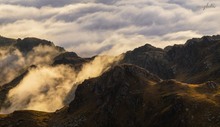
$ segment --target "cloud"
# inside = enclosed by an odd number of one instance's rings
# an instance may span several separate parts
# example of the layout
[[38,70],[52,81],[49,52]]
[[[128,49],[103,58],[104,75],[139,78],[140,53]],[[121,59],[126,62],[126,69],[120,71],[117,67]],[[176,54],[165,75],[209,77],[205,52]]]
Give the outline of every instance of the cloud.
[[[127,51],[136,47],[133,47],[144,43],[148,43],[164,47],[175,43],[183,43],[188,39],[195,35],[195,37],[206,35],[219,34],[219,26],[218,24],[220,20],[217,16],[220,9],[220,2],[216,0],[206,0],[202,1],[190,0],[183,1],[171,0],[135,0],[84,0],[85,1],[69,0],[60,2],[49,0],[34,0],[27,2],[19,0],[2,1],[0,3],[0,34],[5,36],[17,38],[22,37],[33,36],[46,39],[51,40],[57,44],[63,46],[69,50],[73,50],[82,56],[90,56],[101,53],[107,53],[111,51],[104,51],[110,49],[114,44],[121,45],[117,43],[125,44],[127,41]],[[203,10],[203,8],[208,2],[216,4],[216,7]],[[140,38],[140,40],[135,40],[134,44],[130,43],[130,38]],[[116,42],[110,44],[105,42],[113,38]],[[123,45],[121,51],[125,51]],[[151,42],[152,39],[155,42]],[[115,38],[117,35],[118,39]]]
[[0,55],[1,53],[0,62],[0,75],[1,79],[0,82],[0,86],[5,84],[9,82],[19,75],[32,65],[47,65],[52,63],[54,57],[58,55],[60,52],[54,47],[47,46],[43,46],[39,45],[41,46],[36,47],[30,52],[28,54],[24,55],[18,50],[12,47],[4,48],[0,48]]
[[[39,8],[44,6],[48,6],[57,7],[62,6],[73,3],[77,3],[81,1],[79,0],[67,0],[63,1],[57,0],[25,0],[27,1],[21,0],[10,0],[6,1],[4,0],[0,0],[1,3],[6,4],[16,5],[27,6],[35,7]],[[88,2],[88,0],[84,0],[84,2]]]
[[63,107],[63,106],[74,98],[74,92],[78,84],[82,83],[86,79],[96,77],[100,75],[105,71],[115,62],[121,59],[123,57],[117,57],[99,56],[92,61],[83,65],[82,69],[80,71],[76,71],[72,68],[66,65],[50,66],[38,66],[37,68],[31,69],[26,77],[21,81],[17,87],[11,89],[7,97],[6,103],[11,105],[8,107],[1,107],[1,113],[10,113],[16,110],[26,110],[24,109],[42,111],[53,112]]

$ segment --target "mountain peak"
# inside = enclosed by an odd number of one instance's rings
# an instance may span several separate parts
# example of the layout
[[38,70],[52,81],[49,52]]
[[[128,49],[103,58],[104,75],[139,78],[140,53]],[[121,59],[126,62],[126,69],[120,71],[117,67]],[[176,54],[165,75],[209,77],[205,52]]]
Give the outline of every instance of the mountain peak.
[[0,36],[0,47],[9,46],[15,43],[16,43],[16,39],[7,38],[2,36]]
[[128,51],[125,55],[124,60],[123,58],[122,63],[128,63],[137,65],[147,70],[163,79],[174,79],[185,82],[190,83],[202,83],[211,80],[218,82],[220,82],[216,75],[220,74],[219,70],[220,68],[219,64],[220,62],[220,35],[215,35],[211,36],[204,36],[200,38],[194,38],[190,39],[184,44],[180,44],[172,46],[168,46],[163,49],[156,48],[150,45],[146,45],[138,48],[132,51]]
[[82,66],[83,63],[84,65],[84,63],[89,61],[88,59],[79,57],[75,52],[65,52],[63,53],[62,53],[54,58],[54,63],[55,65],[60,64],[67,64],[72,65],[78,68]]
[[220,35],[215,35],[211,36],[204,36],[200,38],[194,38],[187,40],[185,44],[183,45],[186,46],[190,46],[195,45],[195,44],[199,46],[200,45],[201,46],[202,45],[206,45],[207,46],[211,44],[216,43],[218,41],[220,41]]
[[61,47],[55,46],[52,42],[42,39],[40,39],[32,37],[27,37],[29,38],[24,38],[23,40],[21,39],[17,39],[17,43],[15,44],[15,48],[16,47],[22,52],[27,52],[31,51],[34,47],[36,47],[40,45],[45,46],[50,46],[55,47],[60,51],[66,51]]

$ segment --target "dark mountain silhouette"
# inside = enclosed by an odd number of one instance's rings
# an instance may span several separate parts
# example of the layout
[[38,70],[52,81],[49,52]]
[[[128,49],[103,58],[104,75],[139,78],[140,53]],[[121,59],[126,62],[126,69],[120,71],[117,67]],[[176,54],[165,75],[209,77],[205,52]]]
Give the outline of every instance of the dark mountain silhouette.
[[122,59],[122,63],[127,63],[137,65],[146,69],[164,79],[169,79],[174,77],[172,66],[168,58],[169,58],[166,51],[162,49],[154,47],[148,44],[147,44],[143,46],[135,49],[133,51],[129,51],[124,54],[125,55],[123,61]]
[[218,82],[220,82],[219,78],[216,77],[220,74],[220,37],[219,35],[217,36],[205,36],[201,38],[195,38],[187,41],[187,43],[183,45],[176,45],[174,46],[169,50],[167,52],[169,59],[173,65],[173,69],[175,73],[175,79],[182,81],[194,83],[202,83],[206,81],[212,80]]
[[[163,49],[154,47],[148,44],[128,52],[124,53],[124,57],[119,64],[114,65],[99,77],[93,78],[86,80],[77,87],[75,94],[75,99],[61,109],[53,113],[49,113],[33,111],[16,111],[8,115],[0,115],[0,126],[7,127],[24,127],[28,126],[35,127],[123,127],[125,126],[132,127],[206,127],[210,126],[215,127],[220,127],[220,97],[219,93],[220,89],[219,82],[220,84],[220,35],[214,36],[205,36],[201,38],[195,38],[188,40],[184,45],[179,45],[169,46]],[[84,64],[95,58],[82,58],[73,52],[64,52],[54,58],[53,66],[63,64],[67,64],[79,69]],[[0,101],[4,102],[7,92],[22,80],[27,71],[0,89]],[[36,42],[26,47],[25,45],[28,41],[22,42],[19,50],[25,53],[38,44]],[[17,45],[17,41],[9,45]],[[48,40],[45,44],[52,45]],[[28,39],[30,43],[33,39]]]
[[57,65],[64,64],[70,65],[74,67],[81,67],[83,64],[88,62],[92,60],[94,58],[82,58],[78,56],[75,52],[66,52],[62,53],[56,57],[55,56],[53,65]]
[[24,38],[23,40],[19,39],[17,39],[17,43],[15,43],[15,47],[17,48],[22,52],[26,53],[30,51],[35,47],[40,46],[38,45],[46,46],[44,45],[48,46],[52,46],[55,47],[60,51],[66,51],[61,47],[55,46],[52,42],[45,40],[43,40],[35,38]]
[[26,53],[32,50],[33,50],[33,48],[38,46],[40,45],[44,46],[48,46],[55,47],[58,51],[62,52],[66,50],[65,49],[61,47],[57,46],[55,46],[52,42],[45,40],[32,37],[31,39],[30,37],[28,38],[20,39],[20,38],[16,40],[17,39],[13,39],[0,36],[0,47],[5,47],[12,46],[16,48],[21,51],[21,52],[25,54]]
[[0,47],[4,47],[12,45],[16,43],[16,40],[14,39],[12,39],[0,36]]
[[190,83],[202,83],[211,80],[218,82],[220,82],[220,78],[216,78],[220,75],[220,35],[214,36],[205,36],[201,38],[196,38],[188,40],[186,44],[180,45],[169,46],[164,49],[157,48],[152,46],[148,44],[141,47],[135,49],[126,53],[122,63],[128,63],[137,65],[144,68],[157,75],[163,79],[174,79],[185,82]]

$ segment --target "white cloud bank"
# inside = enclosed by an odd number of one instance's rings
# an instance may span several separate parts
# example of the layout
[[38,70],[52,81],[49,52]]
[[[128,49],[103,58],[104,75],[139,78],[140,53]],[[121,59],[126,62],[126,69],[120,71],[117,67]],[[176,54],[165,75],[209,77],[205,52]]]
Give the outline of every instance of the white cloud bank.
[[[51,40],[57,44],[63,46],[69,50],[73,50],[82,56],[91,56],[97,54],[104,53],[117,54],[132,49],[145,43],[149,43],[159,47],[162,47],[176,43],[183,43],[188,39],[192,37],[199,37],[205,35],[219,34],[220,26],[219,24],[220,20],[219,16],[220,6],[220,2],[216,0],[187,0],[183,1],[175,0],[108,0],[85,0],[81,1],[77,0],[67,0],[63,1],[57,0],[33,0],[29,1],[17,0],[0,0],[0,34],[4,36],[16,38],[22,37],[33,36],[46,39]],[[208,3],[212,3],[215,4],[215,8],[208,8],[203,11],[203,7]]]

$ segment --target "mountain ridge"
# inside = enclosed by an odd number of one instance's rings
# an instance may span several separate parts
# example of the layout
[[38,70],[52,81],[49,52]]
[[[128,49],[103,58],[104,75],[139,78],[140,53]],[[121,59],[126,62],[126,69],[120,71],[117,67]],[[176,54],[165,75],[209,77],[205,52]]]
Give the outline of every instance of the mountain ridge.
[[[220,105],[219,95],[217,94],[220,89],[219,85],[209,82],[202,84],[187,84],[179,82],[175,80],[163,80],[152,74],[142,68],[132,65],[124,64],[122,65],[117,65],[100,76],[96,78],[88,79],[78,86],[75,99],[71,102],[69,106],[51,114],[40,113],[36,113],[32,111],[17,111],[8,116],[2,116],[0,124],[2,126],[6,126],[10,125],[15,126],[27,126],[29,121],[26,117],[31,115],[30,121],[44,118],[42,125],[32,123],[34,127],[50,126],[55,127],[79,126],[80,127],[100,127],[104,126],[117,127],[126,126],[130,127],[143,126],[173,127],[178,126],[182,127],[189,126],[199,126],[203,127],[210,126],[220,126],[220,114],[218,114]],[[10,123],[13,119],[14,123]]]
[[[124,126],[133,127],[142,127],[146,126],[153,127],[182,127],[199,126],[204,127],[211,126],[216,127],[220,126],[220,97],[219,93],[220,89],[220,81],[218,77],[220,76],[220,35],[206,36],[200,38],[194,38],[189,40],[184,44],[164,47],[164,49],[155,47],[148,44],[122,54],[125,56],[117,63],[112,65],[101,75],[97,77],[87,79],[79,84],[75,92],[75,98],[67,105],[53,113],[49,113],[33,111],[16,111],[8,115],[0,115],[0,126],[9,126],[24,127],[30,125],[34,127],[76,127],[120,127]],[[53,59],[53,63],[48,66],[69,65],[76,69],[80,69],[83,65],[96,58],[96,56],[91,58],[82,58],[73,52],[69,52],[61,50],[62,52]],[[24,53],[29,51],[38,44],[34,42],[26,50],[26,46],[21,46],[20,50]],[[50,46],[55,46],[48,41],[46,41]],[[0,91],[2,95],[3,99],[6,94]],[[19,81],[23,79],[22,74],[19,79]],[[28,38],[29,42],[34,38]],[[15,85],[12,80],[12,86]],[[10,89],[10,85],[6,87]],[[21,43],[27,43],[26,41]],[[42,41],[37,39],[34,40]]]

